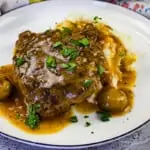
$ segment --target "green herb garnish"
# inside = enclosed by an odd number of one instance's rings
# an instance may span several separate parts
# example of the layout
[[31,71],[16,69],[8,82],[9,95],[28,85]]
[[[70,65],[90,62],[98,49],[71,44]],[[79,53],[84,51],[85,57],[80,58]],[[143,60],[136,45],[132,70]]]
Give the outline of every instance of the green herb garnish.
[[51,31],[53,30],[49,29],[45,31],[44,34],[49,35],[51,35],[52,32]]
[[61,67],[65,69],[66,69],[70,66],[69,65],[64,63],[60,65],[62,66]]
[[67,56],[72,55],[70,54],[74,52],[75,51],[77,51],[73,48],[62,48],[64,49],[59,52],[65,57],[69,57]]
[[78,120],[77,116],[73,116],[70,118],[70,122],[74,123],[78,122]]
[[84,47],[89,45],[90,44],[88,39],[86,38],[82,38],[84,39],[76,40],[71,40],[72,44],[76,46],[84,46]]
[[65,57],[66,57],[70,56],[70,60],[72,60],[76,59],[77,56],[78,58],[79,53],[76,49],[72,48],[62,48],[64,49],[60,51],[61,54]]
[[59,47],[63,45],[63,43],[59,41],[58,41],[53,44],[53,48],[55,48]]
[[98,23],[102,18],[101,18],[97,16],[96,16],[93,18],[94,22],[94,23]]
[[29,125],[29,128],[34,129],[38,127],[40,122],[40,120],[39,116],[37,112],[39,110],[40,106],[40,104],[31,104],[33,105],[29,105],[28,108],[28,115],[25,122],[28,127]]
[[77,65],[74,63],[68,63],[69,67],[68,66],[67,70],[72,72],[73,70],[74,72],[74,68],[75,69]]
[[69,70],[67,71],[73,72],[77,65],[75,63],[69,62],[71,63],[65,63],[61,64],[62,68]]
[[88,46],[89,44],[89,40],[86,38],[84,38],[78,41],[80,45],[84,46]]
[[39,110],[40,108],[40,104],[35,104],[36,109]]
[[62,31],[64,35],[71,34],[72,30],[66,27],[63,27],[63,31]]
[[56,68],[57,64],[56,63],[56,59],[54,57],[50,56],[48,56],[46,60],[46,64],[47,68]]
[[20,119],[20,115],[17,111],[16,115],[16,119]]
[[98,65],[97,70],[98,70],[98,74],[101,76],[105,71],[105,69],[102,65]]
[[91,123],[90,122],[86,122],[85,125],[87,127],[91,126]]
[[98,112],[98,114],[100,118],[101,121],[105,122],[110,121],[111,114],[108,112]]
[[87,88],[94,82],[91,80],[85,80],[84,83],[84,87]]
[[18,67],[24,64],[24,62],[25,62],[23,58],[20,57],[16,59],[16,63],[17,67]]
[[75,51],[71,53],[70,56],[70,60],[74,60],[75,59],[79,56],[79,52],[77,51]]
[[71,43],[75,46],[80,46],[79,40],[71,40]]
[[125,52],[120,52],[119,56],[122,57],[125,55]]

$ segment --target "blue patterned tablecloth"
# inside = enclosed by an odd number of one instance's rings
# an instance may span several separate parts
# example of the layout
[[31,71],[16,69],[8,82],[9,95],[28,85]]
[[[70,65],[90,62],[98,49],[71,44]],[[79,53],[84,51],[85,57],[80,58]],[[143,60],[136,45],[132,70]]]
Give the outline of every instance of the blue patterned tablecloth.
[[[150,150],[150,123],[148,123],[148,124],[138,131],[126,137],[114,142],[110,144],[99,146],[101,147],[94,148],[90,148],[90,150]],[[14,141],[8,139],[1,136],[0,137],[0,150],[47,150],[43,148],[39,148],[31,146]],[[132,1],[126,0],[121,0],[123,1],[118,1],[118,4],[128,8],[133,8],[140,13],[140,12],[148,17],[150,17],[150,0],[145,0],[146,2],[146,4],[143,0],[139,1],[131,0]],[[15,7],[28,4],[29,3],[28,0],[5,0],[0,0],[0,15],[1,13],[1,6],[2,2],[6,2],[5,1],[13,3],[13,1],[17,1],[16,2],[17,5],[11,4],[11,8],[15,6]],[[5,9],[6,11],[9,9],[8,4],[2,9],[6,8]],[[116,0],[107,0],[115,3],[116,3]],[[35,1],[33,0],[29,0],[30,1]],[[146,10],[146,15],[145,13]],[[144,5],[144,9],[143,7]],[[23,3],[20,3],[21,2]]]

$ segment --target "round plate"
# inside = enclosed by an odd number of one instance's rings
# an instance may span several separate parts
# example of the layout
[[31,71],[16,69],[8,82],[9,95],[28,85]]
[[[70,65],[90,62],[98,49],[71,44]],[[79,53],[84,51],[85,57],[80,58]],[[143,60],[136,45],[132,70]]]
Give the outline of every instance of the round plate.
[[[130,51],[134,51],[137,55],[138,59],[136,63],[137,74],[137,78],[135,90],[135,102],[133,110],[127,115],[111,119],[111,122],[103,123],[97,120],[95,114],[92,114],[89,120],[92,124],[89,128],[84,127],[84,123],[83,117],[79,114],[79,122],[71,125],[67,127],[62,131],[56,134],[46,135],[34,135],[28,134],[18,129],[12,125],[4,118],[0,118],[0,130],[1,134],[6,136],[12,139],[23,142],[28,144],[32,144],[37,146],[53,148],[80,148],[103,144],[104,143],[110,142],[115,139],[123,136],[134,131],[140,127],[147,122],[150,118],[150,96],[149,92],[150,86],[150,60],[150,22],[145,18],[126,9],[110,4],[96,1],[88,0],[77,1],[63,0],[53,0],[45,2],[32,5],[18,9],[0,17],[0,65],[11,63],[12,53],[16,41],[19,33],[29,29],[36,32],[40,32],[44,31],[50,27],[54,26],[56,22],[59,22],[67,18],[74,19],[78,19],[81,17],[89,18],[93,18],[93,16],[100,16],[105,23],[113,27],[115,33],[121,38],[125,45]],[[93,130],[94,134],[90,134]]]

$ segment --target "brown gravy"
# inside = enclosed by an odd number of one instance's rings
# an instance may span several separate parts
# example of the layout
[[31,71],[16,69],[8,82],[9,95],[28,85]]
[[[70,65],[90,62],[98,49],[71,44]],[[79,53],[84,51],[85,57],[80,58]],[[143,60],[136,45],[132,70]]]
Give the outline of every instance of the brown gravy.
[[[73,116],[73,112],[72,110],[68,112],[64,115],[60,116],[56,118],[50,119],[44,119],[42,120],[40,125],[39,128],[33,130],[28,127],[24,122],[24,118],[26,111],[26,109],[23,103],[19,99],[18,95],[15,93],[18,93],[14,91],[13,96],[4,102],[0,102],[0,116],[5,118],[9,120],[9,122],[18,128],[28,133],[35,134],[51,134],[56,133],[62,130],[70,124],[70,117]],[[115,117],[118,116],[123,115],[126,113],[130,112],[133,106],[133,101],[134,97],[133,92],[129,89],[126,88],[135,84],[136,72],[132,71],[134,72],[127,72],[124,74],[123,81],[118,85],[120,89],[122,89],[127,95],[129,101],[129,105],[125,110],[123,113],[115,114],[111,114]],[[94,104],[90,104],[85,101],[79,104],[78,104],[74,107],[76,111],[82,114],[89,114],[97,111],[98,109]],[[6,65],[0,69],[0,73],[7,73],[8,77],[11,75],[13,66],[11,65]],[[21,116],[18,115],[20,114],[25,114]]]
[[[27,126],[26,125],[23,120],[24,120],[24,117],[20,115],[19,117],[20,112],[21,114],[25,113],[24,109],[20,109],[23,106],[20,106],[16,107],[16,105],[13,98],[8,102],[4,102],[6,103],[1,102],[0,105],[0,117],[3,117],[7,119],[11,124],[24,131],[28,133],[35,134],[51,134],[56,133],[62,130],[70,124],[69,118],[73,115],[73,112],[71,111],[68,112],[64,115],[60,116],[56,118],[50,119],[43,119],[41,122],[40,126],[36,129],[33,130],[31,129]],[[19,108],[17,107],[21,107]]]
[[93,104],[88,103],[85,101],[81,103],[75,105],[75,110],[80,113],[83,114],[89,114],[95,112],[97,112],[95,111],[99,109]]
[[[11,96],[11,97],[4,101],[0,102],[0,117],[4,117],[5,118],[12,124],[18,128],[28,133],[35,134],[50,134],[58,132],[62,130],[67,126],[70,124],[69,118],[73,115],[73,114],[72,110],[68,112],[64,115],[60,116],[56,118],[50,119],[44,119],[42,120],[40,125],[39,128],[33,130],[28,127],[24,122],[25,118],[24,119],[26,112],[26,106],[25,108],[23,101],[22,103],[22,98],[20,101],[20,96],[18,96],[18,93],[14,90]],[[13,65],[7,65],[5,66],[0,68],[0,73],[6,74],[8,78],[11,77],[13,77],[12,72],[13,74]],[[13,81],[11,82],[14,82],[14,78]],[[14,84],[16,83],[12,83]],[[20,115],[21,114],[23,115]]]

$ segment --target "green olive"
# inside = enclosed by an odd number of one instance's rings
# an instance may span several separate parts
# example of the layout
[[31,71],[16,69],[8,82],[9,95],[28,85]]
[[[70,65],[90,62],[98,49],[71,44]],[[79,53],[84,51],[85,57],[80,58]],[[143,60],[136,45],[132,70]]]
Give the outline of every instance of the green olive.
[[100,108],[101,109],[105,111],[108,111],[112,113],[121,112],[123,112],[126,107],[127,107],[128,103],[127,97],[125,93],[122,91],[118,89],[112,88],[109,88],[102,90],[99,95],[98,104],[98,105]]
[[7,97],[11,94],[12,86],[12,85],[4,76],[0,75],[0,101],[3,100],[5,100],[7,98],[9,98]]

